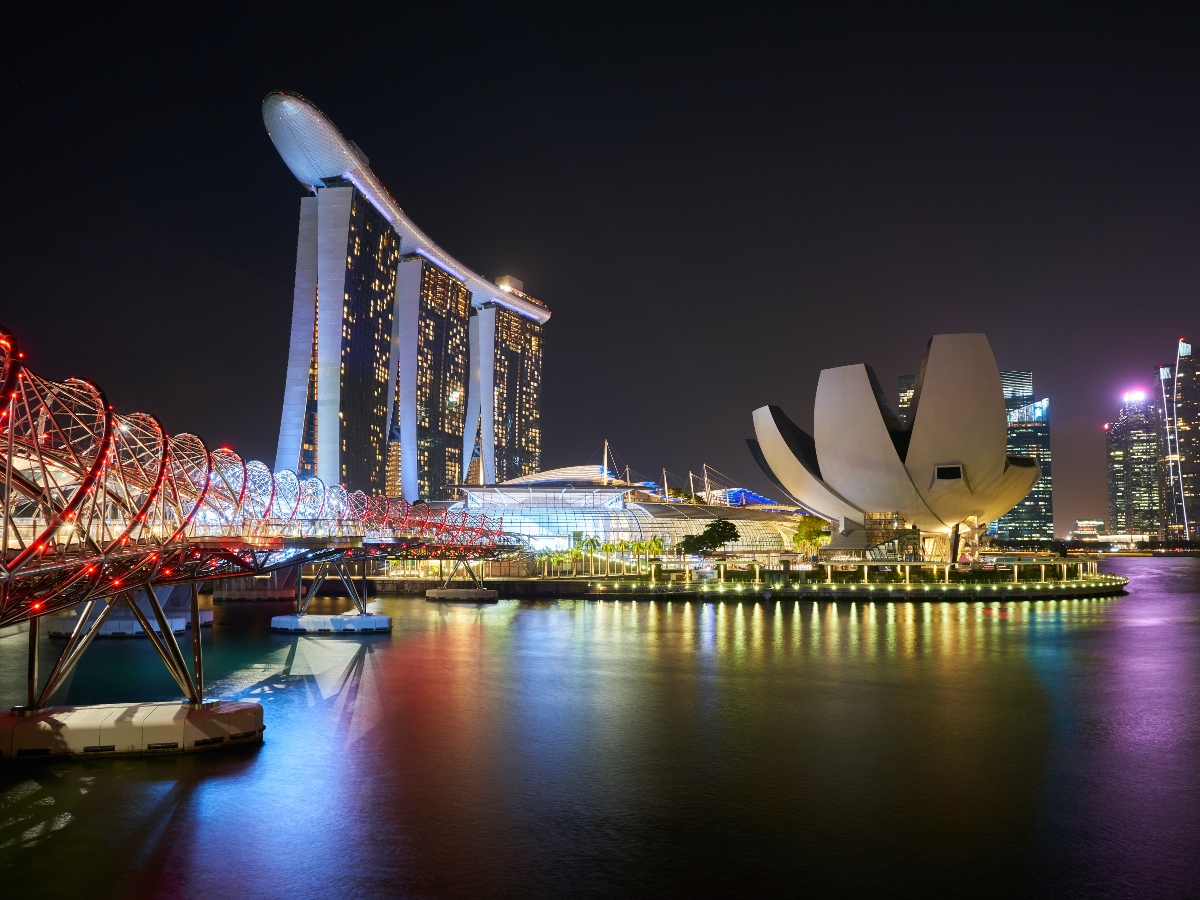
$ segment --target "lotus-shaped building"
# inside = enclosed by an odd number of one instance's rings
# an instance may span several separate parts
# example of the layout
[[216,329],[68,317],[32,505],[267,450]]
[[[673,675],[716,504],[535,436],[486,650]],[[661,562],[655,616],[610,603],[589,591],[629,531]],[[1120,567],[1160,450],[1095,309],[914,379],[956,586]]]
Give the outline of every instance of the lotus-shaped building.
[[749,441],[752,453],[770,479],[800,505],[819,516],[863,525],[876,514],[898,515],[921,532],[946,535],[955,543],[960,530],[975,529],[1007,512],[1025,497],[1040,475],[1037,459],[1006,454],[1007,417],[999,372],[987,338],[982,334],[935,335],[928,344],[905,427],[893,413],[870,366],[860,364],[822,370],[817,387],[812,437],[789,420],[778,406],[763,406],[752,413],[756,438]]

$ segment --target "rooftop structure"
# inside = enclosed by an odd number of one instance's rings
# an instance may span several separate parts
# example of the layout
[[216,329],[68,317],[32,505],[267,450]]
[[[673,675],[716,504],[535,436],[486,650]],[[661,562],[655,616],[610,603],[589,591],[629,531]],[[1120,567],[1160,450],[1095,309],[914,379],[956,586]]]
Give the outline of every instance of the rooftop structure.
[[535,550],[562,550],[581,547],[582,542],[592,537],[602,542],[643,541],[658,537],[667,548],[676,545],[684,536],[701,534],[709,523],[721,517],[736,523],[740,538],[727,547],[732,552],[774,554],[791,550],[799,512],[788,507],[726,506],[663,501],[654,484],[624,481],[601,466],[573,466],[514,478],[498,485],[462,485],[465,499],[449,509],[502,521],[506,533],[524,536]]
[[477,274],[441,248],[412,222],[370,168],[367,157],[355,143],[345,138],[333,123],[311,102],[298,94],[280,91],[268,95],[263,101],[263,119],[273,144],[294,176],[314,193],[324,186],[352,184],[388,222],[398,235],[401,254],[416,253],[460,281],[471,294],[476,308],[484,308],[489,303],[510,309],[543,324],[551,317],[544,304],[530,298],[521,291],[519,282],[509,277],[503,286]]
[[1004,394],[1006,408],[1010,410],[1017,409],[1034,401],[1033,375],[1032,371],[1020,370],[1005,370],[1000,372],[1001,383]]

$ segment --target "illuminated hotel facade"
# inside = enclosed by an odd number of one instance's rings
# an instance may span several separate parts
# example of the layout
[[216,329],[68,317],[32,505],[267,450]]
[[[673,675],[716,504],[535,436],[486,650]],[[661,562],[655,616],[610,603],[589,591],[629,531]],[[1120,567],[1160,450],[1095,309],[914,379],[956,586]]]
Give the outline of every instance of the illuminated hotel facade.
[[506,276],[492,283],[458,263],[415,226],[371,171],[366,156],[313,105],[298,95],[280,92],[263,100],[263,119],[273,143],[292,173],[311,193],[301,200],[289,359],[275,466],[369,493],[383,493],[410,501],[453,499],[474,455],[485,483],[536,472],[540,465],[540,392],[542,373],[542,328],[551,315],[543,304],[524,293],[521,283]]

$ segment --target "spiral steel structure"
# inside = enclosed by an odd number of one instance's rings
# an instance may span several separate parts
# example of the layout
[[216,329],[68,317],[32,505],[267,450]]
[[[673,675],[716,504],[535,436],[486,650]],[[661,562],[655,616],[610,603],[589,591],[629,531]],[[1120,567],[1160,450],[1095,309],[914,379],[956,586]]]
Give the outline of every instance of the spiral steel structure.
[[284,567],[339,558],[431,557],[492,554],[518,548],[496,521],[354,492],[310,478],[300,481],[292,470],[273,472],[260,461],[245,462],[228,447],[210,451],[195,434],[168,435],[155,416],[143,413],[117,414],[98,387],[84,380],[48,381],[27,368],[15,335],[0,326],[0,508],[0,626],[144,587],[261,573]]

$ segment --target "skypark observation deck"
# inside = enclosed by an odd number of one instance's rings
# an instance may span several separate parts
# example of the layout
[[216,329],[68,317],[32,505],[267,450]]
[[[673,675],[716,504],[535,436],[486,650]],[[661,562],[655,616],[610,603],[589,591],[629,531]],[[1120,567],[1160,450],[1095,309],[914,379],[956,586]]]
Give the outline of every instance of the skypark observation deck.
[[347,140],[330,120],[312,103],[300,95],[283,91],[269,94],[263,105],[263,116],[271,139],[289,169],[301,183],[313,190],[341,181],[351,184],[384,216],[400,237],[400,254],[416,253],[464,283],[472,295],[472,302],[478,309],[490,304],[504,307],[543,324],[550,318],[550,311],[542,304],[518,291],[500,286],[477,274],[440,247],[411,220],[369,167],[367,158],[354,142]]

